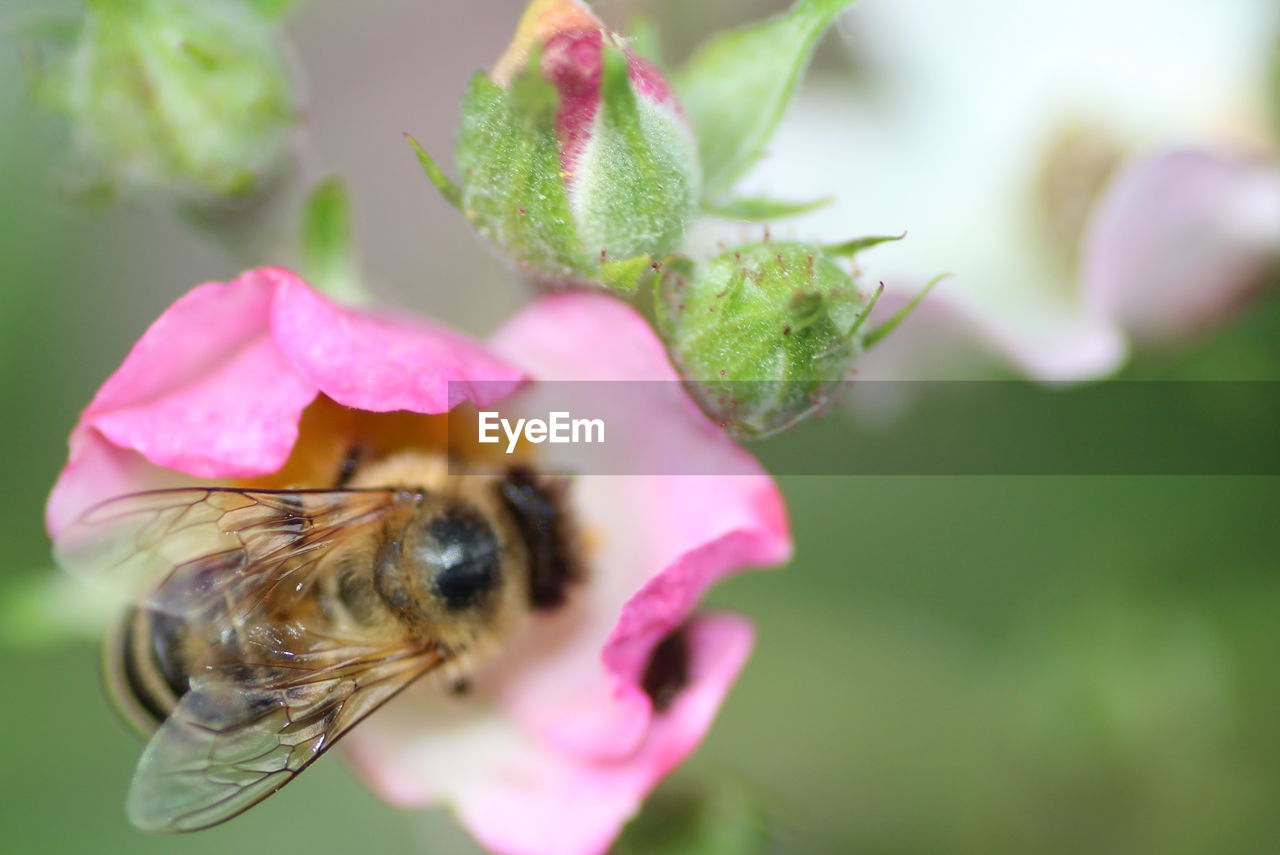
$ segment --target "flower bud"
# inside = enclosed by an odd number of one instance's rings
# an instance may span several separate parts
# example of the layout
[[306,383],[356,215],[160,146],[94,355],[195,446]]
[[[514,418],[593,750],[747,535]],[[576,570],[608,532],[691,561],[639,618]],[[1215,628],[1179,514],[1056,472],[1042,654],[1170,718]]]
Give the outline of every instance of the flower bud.
[[253,195],[267,186],[285,161],[297,112],[286,60],[273,27],[247,3],[237,0],[91,0],[82,29],[53,82],[53,96],[72,121],[75,144],[106,189],[141,190],[200,205]]
[[920,299],[874,332],[863,332],[862,325],[879,296],[861,293],[852,275],[836,260],[890,238],[870,238],[835,247],[766,242],[743,246],[696,267],[684,262],[670,266],[659,288],[659,319],[673,359],[705,413],[736,437],[745,439],[760,438],[779,432],[821,409],[862,350],[891,330]]
[[555,283],[590,281],[629,291],[640,273],[678,248],[696,208],[700,179],[695,138],[671,90],[658,71],[611,32],[579,0],[533,0],[513,41],[489,75],[476,76],[465,99],[457,155],[463,186],[454,189],[427,159],[423,166],[483,235],[532,276]]

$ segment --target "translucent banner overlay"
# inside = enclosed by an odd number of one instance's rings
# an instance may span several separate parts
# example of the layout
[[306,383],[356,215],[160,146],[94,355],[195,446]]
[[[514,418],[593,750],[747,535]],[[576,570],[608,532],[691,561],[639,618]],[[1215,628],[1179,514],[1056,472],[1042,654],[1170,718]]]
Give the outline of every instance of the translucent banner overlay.
[[[817,416],[773,437],[744,444],[774,475],[1280,475],[1280,381],[1156,382],[1113,382],[1073,387],[1045,387],[1018,382],[854,381],[844,384]],[[578,475],[728,475],[754,471],[746,456],[724,451],[716,424],[701,412],[680,382],[534,382],[490,407],[471,408],[450,422],[450,447],[475,449],[452,462],[453,471],[490,475],[518,465]],[[795,390],[783,384],[742,384],[719,384],[728,400],[793,400]],[[494,398],[503,390],[475,383],[451,384],[453,400]]]

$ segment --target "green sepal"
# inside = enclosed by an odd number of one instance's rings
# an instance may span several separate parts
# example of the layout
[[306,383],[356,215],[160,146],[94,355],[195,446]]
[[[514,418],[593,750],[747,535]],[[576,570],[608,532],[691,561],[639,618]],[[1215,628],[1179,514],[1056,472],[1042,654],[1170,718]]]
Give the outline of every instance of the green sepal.
[[668,341],[676,332],[674,324],[675,314],[672,310],[677,302],[668,298],[673,285],[683,289],[696,272],[696,265],[691,258],[681,255],[674,255],[665,260],[660,267],[659,276],[652,291],[653,302],[652,311],[655,328]]
[[916,310],[921,303],[939,282],[949,277],[952,274],[941,274],[927,283],[915,297],[905,306],[884,323],[867,334],[863,341],[863,349],[870,349],[882,341],[890,334]]
[[559,143],[554,126],[559,97],[553,85],[540,74],[541,58],[536,51],[508,91],[480,73],[473,77],[465,98],[457,148],[457,164],[463,179],[461,210],[483,236],[494,244],[523,269],[535,275],[579,279],[592,275],[599,257],[588,257],[579,244],[560,165]]
[[697,196],[696,154],[691,140],[673,122],[655,118],[643,111],[630,79],[627,57],[621,48],[606,39],[602,51],[601,106],[593,133],[593,143],[578,163],[575,192],[579,200],[575,213],[584,250],[596,257],[631,259],[642,256],[659,257],[677,248],[695,211]]
[[828,254],[843,257],[851,258],[862,252],[884,243],[901,241],[907,236],[905,232],[900,235],[892,236],[871,236],[853,239],[849,241],[824,246],[823,251]]
[[424,173],[446,201],[456,209],[460,209],[462,202],[462,191],[443,171],[431,156],[412,135],[406,133],[405,137],[414,151]]
[[302,273],[307,282],[329,296],[342,301],[357,303],[365,301],[366,295],[362,282],[354,242],[349,201],[344,182],[339,177],[330,177],[315,187],[304,204],[300,244]]
[[821,35],[841,12],[856,0],[798,0],[789,11],[771,19],[721,34],[702,46],[675,77],[674,83],[699,139],[704,198],[713,203],[722,198],[761,155],[777,127]]
[[881,298],[885,290],[885,286],[883,282],[878,285],[871,298],[858,316],[857,319],[847,334],[847,338],[855,340]]
[[625,293],[633,293],[639,286],[641,279],[649,273],[653,267],[652,259],[648,256],[638,256],[629,259],[614,261],[604,261],[599,268],[599,274],[600,282],[613,291]]
[[803,215],[822,208],[834,202],[836,197],[825,197],[819,199],[799,202],[764,198],[737,198],[721,203],[710,204],[704,203],[702,209],[704,214],[719,218],[753,222],[768,222]]

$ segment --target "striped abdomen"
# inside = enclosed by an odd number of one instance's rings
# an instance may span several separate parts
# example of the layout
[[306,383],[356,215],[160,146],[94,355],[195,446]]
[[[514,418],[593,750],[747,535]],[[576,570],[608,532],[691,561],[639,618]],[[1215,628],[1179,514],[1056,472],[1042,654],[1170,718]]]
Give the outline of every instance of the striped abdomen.
[[105,649],[105,666],[108,690],[120,711],[131,724],[145,734],[152,732],[169,714],[188,687],[188,676],[195,657],[189,628],[182,619],[139,606],[127,610]]

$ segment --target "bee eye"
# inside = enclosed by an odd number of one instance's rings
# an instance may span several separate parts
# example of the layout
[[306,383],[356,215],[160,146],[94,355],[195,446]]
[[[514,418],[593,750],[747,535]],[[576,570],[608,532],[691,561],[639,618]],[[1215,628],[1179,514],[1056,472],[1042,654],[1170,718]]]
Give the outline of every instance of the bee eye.
[[459,611],[471,608],[481,603],[500,582],[500,546],[493,528],[485,518],[465,508],[455,508],[431,519],[427,524],[416,557],[421,561],[428,576],[430,589],[442,600],[447,611]]

